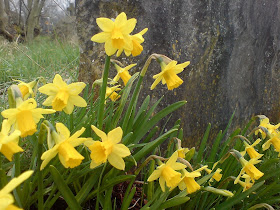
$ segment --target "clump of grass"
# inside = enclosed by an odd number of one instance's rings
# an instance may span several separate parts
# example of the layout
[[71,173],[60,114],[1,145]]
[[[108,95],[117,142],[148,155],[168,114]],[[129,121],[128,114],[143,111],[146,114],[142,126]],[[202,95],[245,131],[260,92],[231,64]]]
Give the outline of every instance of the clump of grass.
[[8,87],[12,84],[14,79],[18,79],[27,82],[34,80],[34,78],[43,77],[48,81],[57,73],[73,80],[77,80],[79,61],[79,47],[73,43],[57,40],[53,40],[48,37],[37,37],[32,43],[26,44],[11,43],[4,41],[0,41],[0,106],[5,107],[6,98],[3,98]]

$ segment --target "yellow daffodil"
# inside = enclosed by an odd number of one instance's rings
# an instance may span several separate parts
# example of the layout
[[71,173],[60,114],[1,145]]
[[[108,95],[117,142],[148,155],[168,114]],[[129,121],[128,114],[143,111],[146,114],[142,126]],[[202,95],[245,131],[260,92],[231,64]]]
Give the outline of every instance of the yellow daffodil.
[[123,49],[128,51],[132,51],[133,49],[133,43],[131,38],[129,35],[134,29],[136,25],[136,19],[134,18],[127,20],[127,16],[123,11],[122,13],[118,15],[114,21],[110,19],[106,18],[98,18],[97,17],[96,22],[99,27],[103,32],[99,33],[95,35],[91,38],[92,41],[100,43],[104,43],[105,41],[105,51],[108,56],[110,56],[114,54],[117,50]]
[[[271,135],[272,133],[272,135],[278,132],[277,130],[280,126],[280,123],[276,125],[273,125],[269,123],[269,118],[268,118],[264,116],[260,119],[260,124],[259,126],[266,128]],[[258,135],[256,134],[261,133],[263,139],[267,138],[266,137],[266,133],[262,130],[260,129],[256,131],[255,130],[255,135]]]
[[188,172],[185,168],[183,171],[183,177],[178,186],[180,190],[184,190],[186,187],[187,189],[188,194],[194,193],[195,192],[201,188],[199,184],[196,182],[194,178],[197,177],[201,176],[201,175],[200,171],[206,168],[208,166],[204,166],[192,172]]
[[264,155],[259,153],[254,149],[254,145],[255,146],[261,142],[261,139],[257,139],[252,145],[250,145],[246,142],[245,141],[243,142],[245,146],[245,151],[240,153],[242,154],[240,155],[244,156],[246,152],[247,152],[251,159],[258,159],[262,157]]
[[181,180],[181,173],[180,173],[175,170],[180,170],[186,168],[186,165],[176,162],[178,158],[178,151],[174,152],[168,161],[164,164],[164,163],[157,167],[157,168],[150,176],[147,181],[149,181],[147,182],[153,181],[159,178],[159,180],[160,186],[163,192],[165,192],[165,182],[167,186],[167,187],[171,188],[171,190],[177,186]]
[[51,109],[47,109],[37,108],[37,104],[35,100],[31,98],[27,100],[18,105],[17,108],[12,108],[5,110],[1,113],[4,118],[8,118],[8,122],[10,125],[14,124],[15,126],[15,130],[19,130],[21,133],[21,137],[25,137],[29,135],[33,135],[37,130],[36,125],[43,116],[42,114],[50,114],[55,112],[55,110]]
[[132,35],[130,35],[131,41],[132,39],[133,47],[131,51],[127,50],[121,49],[119,51],[118,49],[117,56],[120,56],[123,51],[124,50],[126,56],[130,56],[132,54],[133,56],[137,56],[140,55],[143,50],[143,48],[141,44],[142,42],[143,44],[144,40],[143,36],[148,30],[148,28],[146,28],[144,29],[140,32],[136,34]]
[[263,150],[266,150],[270,147],[271,143],[274,147],[276,152],[279,152],[279,155],[278,155],[280,158],[280,132],[275,133],[271,134],[270,139],[263,144],[262,146]]
[[81,163],[84,158],[74,147],[75,147],[83,143],[89,139],[85,138],[79,138],[79,137],[85,130],[85,128],[83,127],[72,135],[73,136],[70,136],[70,132],[66,126],[61,123],[56,123],[56,127],[57,133],[55,133],[54,138],[56,145],[47,151],[42,154],[41,158],[43,161],[41,165],[40,170],[43,170],[48,163],[58,154],[59,156],[60,161],[65,168],[73,168],[81,164]]
[[[221,179],[222,177],[222,174],[220,172],[223,170],[219,168],[215,171],[215,172],[212,177],[209,181],[209,182],[213,182],[215,179],[218,183]],[[212,170],[207,168],[203,169],[209,174],[212,173],[213,169]]]
[[26,171],[16,178],[14,178],[5,186],[0,190],[0,209],[2,210],[15,209],[19,209],[19,208],[13,205],[14,201],[14,198],[12,194],[11,193],[14,189],[27,179],[33,174],[33,171]]
[[85,88],[86,84],[82,82],[78,82],[70,84],[69,85],[64,82],[59,74],[56,74],[54,78],[52,83],[47,84],[39,88],[39,91],[44,94],[49,95],[49,97],[44,101],[43,105],[48,106],[52,106],[53,109],[57,111],[63,111],[68,114],[72,114],[74,107],[74,105],[80,107],[86,107],[87,105],[86,101],[80,96],[79,95],[82,91]]
[[114,65],[118,73],[117,74],[114,78],[113,81],[117,82],[120,78],[121,78],[124,83],[125,86],[129,80],[131,77],[131,76],[128,71],[129,70],[133,67],[137,65],[135,64],[131,64],[123,68],[122,68],[116,64],[114,62]]
[[183,83],[183,80],[176,75],[180,73],[184,70],[185,66],[186,67],[191,63],[188,61],[177,65],[177,61],[175,61],[173,60],[166,65],[164,62],[160,62],[162,71],[158,74],[154,75],[153,77],[155,80],[151,87],[151,90],[153,90],[161,80],[162,82],[162,84],[167,84],[168,90],[173,90],[173,89],[178,87],[179,86]]
[[21,134],[22,133],[18,130],[16,130],[11,133],[10,132],[11,125],[9,123],[8,125],[8,120],[4,120],[2,124],[2,128],[0,134],[0,152],[10,161],[12,161],[13,154],[20,152],[24,151],[23,150],[20,146],[18,146],[19,137]]
[[254,165],[260,162],[260,160],[255,159],[251,159],[248,161],[246,160],[242,157],[240,157],[239,160],[241,164],[244,167],[241,170],[241,171],[237,178],[236,177],[234,184],[238,183],[239,180],[241,175],[243,175],[245,173],[250,176],[251,179],[254,183],[254,181],[259,179],[260,178],[265,174],[263,173],[257,169]]
[[240,184],[243,188],[243,192],[249,189],[253,186],[253,184],[255,183],[251,182],[251,179],[249,175],[245,174],[244,174],[240,177],[245,179],[245,181],[238,180],[238,184]]
[[125,163],[123,159],[123,158],[128,156],[131,154],[129,149],[123,144],[120,143],[122,138],[123,132],[120,126],[112,130],[107,134],[100,130],[96,127],[92,125],[93,126],[91,126],[94,132],[100,137],[102,141],[88,141],[85,143],[91,151],[91,155],[90,156],[92,160],[90,166],[90,168],[94,168],[104,163],[108,160],[111,165],[116,168],[120,170],[124,170],[125,168]]
[[118,88],[120,86],[114,86],[112,87],[107,87],[106,90],[106,98],[108,98],[108,97],[113,101],[115,101],[121,97],[118,93],[114,92],[117,91],[121,90],[122,89]]
[[37,84],[37,81],[35,80],[29,83],[26,83],[22,81],[18,80],[15,81],[21,82],[17,85],[19,88],[21,93],[24,100],[26,100],[31,94],[31,97],[34,97],[33,87]]

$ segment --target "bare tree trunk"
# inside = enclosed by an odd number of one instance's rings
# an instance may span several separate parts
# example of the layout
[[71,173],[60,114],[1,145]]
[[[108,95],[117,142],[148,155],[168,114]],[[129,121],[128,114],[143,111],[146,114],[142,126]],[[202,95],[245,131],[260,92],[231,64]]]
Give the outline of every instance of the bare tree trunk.
[[34,38],[34,31],[36,28],[37,26],[39,29],[39,18],[43,7],[45,2],[45,0],[28,0],[28,5],[27,5],[29,12],[26,23],[27,30],[26,31],[27,37],[26,37],[28,42],[33,40]]
[[14,40],[13,39],[13,37],[6,29],[6,27],[8,23],[8,17],[5,11],[5,7],[4,0],[0,0],[0,35],[2,35],[7,39],[10,41]]

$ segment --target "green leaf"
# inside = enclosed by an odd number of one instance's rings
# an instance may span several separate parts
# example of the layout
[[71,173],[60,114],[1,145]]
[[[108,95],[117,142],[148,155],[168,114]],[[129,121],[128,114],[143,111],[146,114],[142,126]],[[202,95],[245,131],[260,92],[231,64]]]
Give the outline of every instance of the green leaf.
[[180,205],[184,203],[185,203],[190,200],[190,197],[181,197],[177,198],[172,198],[166,201],[161,205],[160,205],[159,209],[165,209]]
[[133,156],[136,161],[138,161],[140,160],[148,154],[152,152],[157,146],[164,142],[169,135],[176,131],[177,131],[177,129],[174,129],[170,130],[161,136],[159,137],[155,140],[147,144],[138,152],[134,155]]
[[133,198],[136,191],[136,187],[133,187],[129,195],[126,197],[125,198],[123,201],[121,208],[121,210],[126,210],[128,209]]
[[210,132],[211,126],[211,124],[209,123],[205,132],[199,148],[198,154],[196,160],[197,163],[201,163],[202,157],[203,154],[205,149],[208,138]]
[[226,201],[217,206],[215,209],[218,210],[231,209],[231,207],[235,204],[239,203],[250,194],[255,191],[264,184],[264,181],[260,182],[254,185],[248,190],[236,196],[234,196]]
[[167,107],[159,112],[152,118],[146,123],[142,123],[144,124],[136,131],[135,132],[132,139],[133,139],[133,143],[138,143],[145,134],[159,121],[163,118],[177,109],[181,107],[186,104],[186,101],[179,101]]
[[212,163],[216,162],[216,158],[215,160],[217,154],[220,142],[222,139],[222,131],[220,130],[213,144],[209,158],[208,157],[207,162]]
[[52,177],[59,190],[63,196],[69,207],[74,210],[82,209],[72,192],[63,179],[61,175],[55,167],[51,165],[52,166],[49,166]]

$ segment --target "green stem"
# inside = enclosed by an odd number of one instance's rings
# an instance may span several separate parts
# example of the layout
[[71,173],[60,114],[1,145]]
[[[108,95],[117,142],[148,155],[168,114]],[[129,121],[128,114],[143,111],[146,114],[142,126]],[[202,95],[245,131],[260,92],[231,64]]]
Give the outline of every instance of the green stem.
[[43,150],[43,143],[46,136],[47,130],[46,126],[43,122],[40,127],[40,130],[38,138],[38,142],[37,159],[37,164],[38,182],[38,210],[42,210],[44,209],[43,200],[43,174],[41,170],[40,169],[42,161],[41,158]]
[[73,117],[73,111],[70,115],[70,132],[72,132],[74,128]]
[[100,98],[99,102],[98,119],[98,126],[96,126],[100,129],[102,129],[103,123],[104,106],[105,102],[105,97],[107,84],[109,71],[110,63],[110,56],[106,56],[105,67],[104,66],[103,78],[103,82],[100,90],[100,94],[99,98]]
[[100,193],[100,187],[103,176],[103,174],[105,170],[107,163],[106,161],[104,165],[101,173],[99,179],[97,191],[97,196],[95,209],[99,209],[99,205]]

